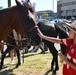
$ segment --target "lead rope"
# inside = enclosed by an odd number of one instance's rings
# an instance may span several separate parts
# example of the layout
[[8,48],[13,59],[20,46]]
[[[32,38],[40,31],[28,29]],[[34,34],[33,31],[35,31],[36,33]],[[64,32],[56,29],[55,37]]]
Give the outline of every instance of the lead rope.
[[[24,52],[25,50],[23,48],[23,54],[22,55],[23,59],[22,60],[24,64]],[[29,46],[31,42],[31,39],[30,39],[28,44],[27,44],[25,48],[26,50],[28,45]],[[27,38],[26,39],[27,41]]]

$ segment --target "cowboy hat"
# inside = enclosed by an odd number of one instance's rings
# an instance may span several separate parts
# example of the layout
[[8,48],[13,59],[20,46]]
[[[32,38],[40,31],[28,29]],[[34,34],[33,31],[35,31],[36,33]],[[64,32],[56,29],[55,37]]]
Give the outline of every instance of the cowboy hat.
[[76,20],[71,24],[64,22],[62,22],[63,25],[67,27],[75,33],[76,33]]

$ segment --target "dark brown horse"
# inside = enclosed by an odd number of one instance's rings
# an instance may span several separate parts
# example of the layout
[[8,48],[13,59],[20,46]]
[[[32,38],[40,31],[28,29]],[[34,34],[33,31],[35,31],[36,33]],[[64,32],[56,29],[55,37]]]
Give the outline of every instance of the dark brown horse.
[[21,3],[17,0],[15,0],[17,5],[6,9],[0,10],[0,41],[4,39],[9,33],[13,31],[14,28],[16,32],[20,34],[25,35],[30,32],[31,29],[35,27],[36,23],[35,25],[34,19],[31,17],[30,13],[33,14],[34,12],[33,13],[33,9],[29,4],[25,3],[27,4],[22,3],[24,4]]
[[[7,37],[13,30],[14,28],[15,30],[18,34],[24,35],[23,36],[25,35],[29,37],[28,38],[32,36],[35,38],[36,35],[39,39],[39,36],[37,35],[37,31],[35,27],[36,25],[35,21],[35,17],[34,11],[31,5],[30,5],[26,3],[25,4],[20,2],[17,0],[15,0],[17,5],[6,9],[0,10],[0,41],[1,41]],[[34,44],[35,44],[39,41],[35,40]],[[20,60],[19,62],[18,66],[20,64]],[[32,15],[33,13],[34,15]]]

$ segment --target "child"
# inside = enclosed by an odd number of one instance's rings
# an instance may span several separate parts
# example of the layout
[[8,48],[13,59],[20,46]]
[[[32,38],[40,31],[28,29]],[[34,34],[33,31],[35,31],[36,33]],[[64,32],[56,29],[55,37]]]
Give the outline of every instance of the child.
[[41,38],[54,43],[65,44],[63,45],[67,46],[66,53],[64,56],[62,53],[59,54],[60,58],[64,61],[63,66],[63,75],[76,75],[76,20],[70,25],[67,23],[63,22],[62,24],[63,24],[67,27],[69,28],[69,38],[63,39],[59,39],[51,37],[46,36],[42,34],[40,30],[37,28],[38,32],[38,34]]

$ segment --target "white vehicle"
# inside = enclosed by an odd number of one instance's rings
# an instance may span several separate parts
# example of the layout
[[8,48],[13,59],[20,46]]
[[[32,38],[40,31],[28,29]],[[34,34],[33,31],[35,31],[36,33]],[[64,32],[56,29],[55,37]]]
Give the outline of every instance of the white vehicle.
[[51,21],[50,22],[55,24],[63,22],[71,23],[71,21],[64,19],[55,19]]

